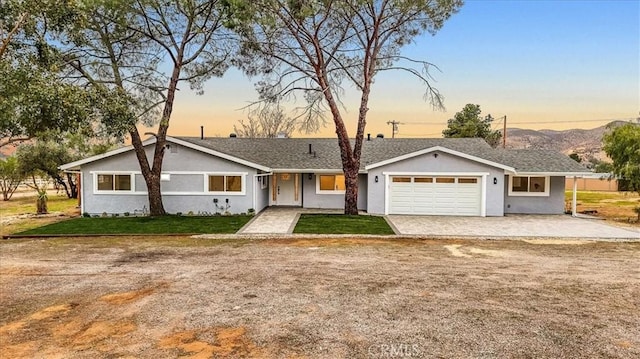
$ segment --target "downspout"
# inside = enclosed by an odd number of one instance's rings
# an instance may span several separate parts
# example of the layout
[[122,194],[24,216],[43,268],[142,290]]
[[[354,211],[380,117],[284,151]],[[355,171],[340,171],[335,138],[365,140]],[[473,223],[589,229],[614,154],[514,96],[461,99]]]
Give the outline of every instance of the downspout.
[[577,176],[573,176],[573,183],[572,202],[572,216],[575,217],[577,216],[576,210],[577,206]]

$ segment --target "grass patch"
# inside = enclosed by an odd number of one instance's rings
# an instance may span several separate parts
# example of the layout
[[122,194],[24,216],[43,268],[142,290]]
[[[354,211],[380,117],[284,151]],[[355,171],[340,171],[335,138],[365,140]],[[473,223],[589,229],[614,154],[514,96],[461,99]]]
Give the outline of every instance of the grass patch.
[[635,200],[637,201],[618,201],[612,202],[616,205],[621,206],[640,206],[640,200]]
[[[577,211],[580,212],[586,210],[593,211],[597,211],[597,216],[602,218],[616,221],[620,223],[635,223],[635,225],[640,225],[640,222],[637,222],[637,215],[633,210],[635,207],[640,206],[640,196],[635,192],[607,192],[585,191],[577,191]],[[572,199],[572,191],[565,191],[565,198],[568,210],[570,208]]]
[[[633,192],[605,192],[583,191],[577,191],[577,200],[586,203],[597,203],[608,200],[632,201],[638,198],[637,193]],[[572,191],[565,191],[565,199],[568,201],[572,200]]]
[[[23,196],[14,196],[10,201],[2,201],[2,206],[0,206],[0,216],[5,216],[21,214],[34,214],[36,211],[36,202],[37,196],[35,195]],[[47,203],[49,212],[66,212],[74,209],[78,204],[78,199],[70,199],[65,195],[61,195],[49,194]]]
[[20,235],[40,235],[55,234],[72,235],[76,234],[89,235],[114,234],[169,234],[192,233],[196,234],[209,233],[235,233],[253,217],[247,216],[225,216],[203,217],[171,216],[157,217],[95,218],[77,218],[55,223],[18,233]]
[[294,229],[293,233],[312,234],[362,234],[385,235],[393,235],[394,233],[383,217],[363,215],[349,215],[327,214],[302,214]]

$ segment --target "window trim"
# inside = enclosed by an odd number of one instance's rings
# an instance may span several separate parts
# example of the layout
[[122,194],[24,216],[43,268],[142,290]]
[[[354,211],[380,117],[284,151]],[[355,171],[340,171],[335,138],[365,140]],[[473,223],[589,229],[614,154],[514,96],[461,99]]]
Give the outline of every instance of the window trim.
[[341,176],[345,177],[343,173],[321,173],[315,175],[316,179],[316,194],[345,194],[346,190],[321,190],[320,187],[320,177],[323,176]]
[[[513,197],[550,197],[550,176],[537,175],[533,175],[509,175],[508,188],[508,196]],[[540,177],[544,178],[545,182],[545,192],[529,192],[529,185],[531,177]],[[524,177],[528,178],[527,192],[513,191],[513,177]]]
[[[93,194],[131,194],[135,192],[135,172],[127,171],[91,171],[93,182]],[[98,189],[98,175],[109,175],[113,176],[120,175],[120,176],[127,175],[130,177],[130,190],[102,190]]]
[[[203,174],[204,178],[204,194],[210,195],[233,196],[239,196],[246,195],[246,177],[247,173],[231,172],[209,172]],[[226,188],[226,176],[235,176],[240,177],[241,181],[241,191],[209,191],[209,176],[224,176],[224,182]]]

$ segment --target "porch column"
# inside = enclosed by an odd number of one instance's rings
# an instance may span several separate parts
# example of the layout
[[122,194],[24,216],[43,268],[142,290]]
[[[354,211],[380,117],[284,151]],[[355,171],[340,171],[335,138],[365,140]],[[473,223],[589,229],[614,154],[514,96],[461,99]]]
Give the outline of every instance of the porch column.
[[577,213],[576,214],[577,200],[577,176],[574,176],[573,179],[573,184],[572,203],[572,216],[575,217],[576,217]]

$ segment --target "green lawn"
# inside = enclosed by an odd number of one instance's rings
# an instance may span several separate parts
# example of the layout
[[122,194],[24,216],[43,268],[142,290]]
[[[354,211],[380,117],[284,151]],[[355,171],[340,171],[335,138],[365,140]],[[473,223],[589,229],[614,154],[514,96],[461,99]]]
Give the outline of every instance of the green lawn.
[[192,234],[213,233],[235,233],[253,217],[247,216],[224,216],[202,217],[178,216],[165,216],[159,217],[78,218],[55,223],[18,233],[18,235],[77,234],[173,234],[188,233]]
[[[577,212],[585,211],[596,212],[595,214],[599,217],[625,223],[632,223],[635,221],[636,225],[640,225],[640,222],[637,221],[638,216],[634,211],[635,208],[640,206],[640,195],[635,192],[607,192],[585,191],[577,191]],[[572,191],[566,191],[566,202],[569,207],[572,200]]]
[[302,214],[293,232],[295,233],[314,234],[363,234],[386,235],[393,235],[394,233],[383,217],[363,215],[316,214]]
[[[637,199],[637,194],[633,192],[607,192],[585,191],[577,191],[577,200],[584,203],[599,203],[603,201],[612,201],[616,202],[623,201],[632,201]],[[565,197],[567,201],[572,200],[572,191],[568,190],[569,191],[565,191]]]
[[[4,216],[31,213],[36,213],[36,204],[37,196],[34,194],[27,196],[14,196],[10,201],[2,201],[2,205],[0,205],[0,216]],[[49,212],[64,212],[72,210],[78,205],[78,199],[70,199],[63,195],[49,194],[47,203]]]

